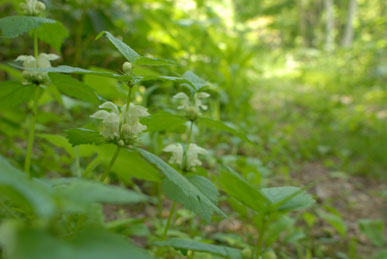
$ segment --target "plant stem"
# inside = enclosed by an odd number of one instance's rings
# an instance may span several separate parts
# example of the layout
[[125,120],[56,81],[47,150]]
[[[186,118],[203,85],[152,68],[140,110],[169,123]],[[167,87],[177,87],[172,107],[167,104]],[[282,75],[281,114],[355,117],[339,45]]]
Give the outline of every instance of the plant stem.
[[39,85],[35,84],[34,92],[33,107],[31,116],[31,120],[29,128],[29,134],[28,139],[27,150],[25,160],[25,167],[24,169],[28,176],[31,177],[30,172],[31,157],[32,153],[32,149],[34,141],[35,126],[36,122],[38,104],[39,90]]
[[[33,106],[31,120],[29,128],[29,134],[28,139],[27,150],[25,160],[25,165],[24,170],[30,178],[30,169],[32,150],[34,139],[35,126],[36,122],[37,112],[38,103],[39,89],[39,84],[35,84],[34,93]],[[35,29],[33,35],[33,41],[34,55],[37,62],[38,54],[38,36],[37,29]]]
[[126,120],[126,115],[129,110],[131,100],[132,92],[133,92],[132,90],[134,86],[129,83],[129,87],[128,96],[126,104],[125,115],[123,120],[123,124],[125,124]]
[[172,217],[173,217],[176,205],[176,203],[177,202],[173,201],[170,211],[168,218],[167,223],[164,230],[163,234],[162,239],[165,240],[171,221]]
[[189,147],[192,141],[192,134],[194,122],[192,119],[190,122],[190,125],[188,133],[187,146],[184,152],[184,158],[183,162],[184,160],[183,166],[184,170],[187,170],[187,155]]
[[263,244],[263,239],[266,226],[265,216],[263,214],[259,230],[259,234],[256,246],[256,254],[255,258],[257,259],[261,259],[260,258],[262,254]]
[[38,57],[38,36],[37,29],[35,29],[34,32],[33,38],[34,50],[34,54],[36,60]]
[[100,178],[100,181],[103,182],[109,174],[111,169],[113,166],[118,156],[121,149],[120,145],[119,147],[118,145],[117,148],[113,156],[106,169],[104,173]]
[[96,158],[90,162],[86,168],[85,169],[82,176],[84,178],[88,178],[91,171],[95,169],[101,162],[101,161],[98,157]]

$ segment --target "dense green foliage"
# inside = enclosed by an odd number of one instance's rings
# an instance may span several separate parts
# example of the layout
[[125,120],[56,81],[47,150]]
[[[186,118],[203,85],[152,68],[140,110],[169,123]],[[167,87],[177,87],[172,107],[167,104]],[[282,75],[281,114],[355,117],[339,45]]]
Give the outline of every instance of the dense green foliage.
[[[75,258],[310,258],[385,258],[386,253],[385,213],[357,217],[352,221],[341,209],[352,193],[346,186],[332,196],[321,186],[318,166],[305,171],[304,165],[317,164],[327,168],[324,177],[339,183],[344,179],[378,179],[382,185],[386,182],[387,112],[386,4],[380,0],[298,0],[257,0],[169,1],[165,0],[43,1],[1,1],[0,34],[0,143],[0,258],[10,259]],[[386,201],[387,193],[376,188],[369,196],[374,200]],[[353,197],[348,206],[356,206],[357,198]],[[364,193],[364,185],[355,187]]]

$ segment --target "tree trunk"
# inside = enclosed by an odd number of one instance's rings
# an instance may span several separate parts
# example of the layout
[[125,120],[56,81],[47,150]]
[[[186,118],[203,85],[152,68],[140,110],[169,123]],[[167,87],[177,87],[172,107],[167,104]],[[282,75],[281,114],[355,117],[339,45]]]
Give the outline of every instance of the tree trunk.
[[349,47],[352,45],[353,37],[353,22],[355,17],[357,2],[357,0],[350,0],[349,6],[348,8],[347,21],[346,25],[343,39],[342,43],[343,47]]
[[297,0],[299,11],[299,28],[301,39],[302,45],[303,47],[307,47],[308,43],[307,44],[306,27],[306,20],[303,0],[299,0],[298,2]]
[[328,51],[332,50],[334,47],[334,19],[333,4],[333,0],[325,0],[326,16],[326,36],[325,49]]

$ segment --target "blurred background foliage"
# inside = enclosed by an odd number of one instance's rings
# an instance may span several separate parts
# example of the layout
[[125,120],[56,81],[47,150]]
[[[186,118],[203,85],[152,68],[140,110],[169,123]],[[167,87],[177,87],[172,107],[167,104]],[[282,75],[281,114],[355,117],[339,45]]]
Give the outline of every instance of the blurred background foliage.
[[[385,183],[387,166],[387,2],[382,0],[189,0],[172,1],[150,0],[85,0],[53,1],[45,0],[48,16],[63,23],[70,33],[60,51],[61,60],[55,63],[99,70],[120,71],[124,58],[104,39],[94,40],[102,30],[108,31],[128,44],[140,54],[174,60],[180,65],[153,69],[143,68],[142,73],[172,75],[181,75],[188,69],[211,83],[210,116],[241,128],[258,144],[252,145],[223,133],[200,134],[198,143],[213,150],[205,165],[213,168],[219,160],[232,163],[251,182],[264,185],[294,181],[307,182],[319,179],[329,173],[329,180],[323,178],[314,190],[324,207],[315,213],[303,213],[304,232],[295,224],[291,231],[292,256],[314,254],[320,258],[358,258],[352,254],[357,250],[367,257],[381,245],[363,248],[350,238],[350,234],[357,236],[359,232],[347,231],[346,222],[349,218],[379,218],[382,214],[384,225],[387,217],[385,207],[373,206],[371,201],[358,216],[338,209],[353,208],[365,192],[373,202],[386,195],[385,186],[376,188],[365,180],[348,180],[349,175],[362,175]],[[89,117],[97,107],[62,95],[48,86],[41,99],[37,130],[48,135],[40,134],[37,140],[38,146],[34,155],[33,172],[68,174],[70,168],[75,176],[79,166],[84,167],[92,160],[91,155],[96,150],[79,150],[80,157],[86,157],[85,161],[73,162],[76,153],[54,152],[51,145],[71,149],[62,139],[49,134],[63,134],[65,129],[79,127],[95,127]],[[23,112],[27,106],[9,109],[0,103],[0,152],[22,164],[28,125]],[[135,100],[149,107],[151,113],[161,110],[174,110],[171,98],[182,87],[173,82],[153,81],[140,86]],[[0,39],[0,80],[22,80],[21,73],[6,65],[20,54],[32,54],[32,40],[27,34],[17,40]],[[86,75],[76,77],[94,89],[104,98],[123,104],[126,94],[126,87],[115,80]],[[155,153],[159,153],[173,133],[146,135],[142,141],[150,145]],[[0,1],[1,17],[18,14],[20,1]],[[231,245],[243,246],[243,242],[231,234],[218,233],[219,240],[228,240]],[[321,227],[315,218],[319,218],[329,223],[329,237],[315,235]],[[364,232],[371,233],[375,224],[363,220],[360,225]],[[40,43],[40,52],[57,52],[44,43]],[[243,216],[243,211],[231,200],[231,207]],[[116,171],[126,166],[124,159],[117,162]],[[120,174],[121,180],[132,182],[131,177]],[[321,245],[316,248],[312,236],[318,239]],[[186,211],[178,212],[192,222],[192,216],[183,215]],[[98,169],[102,161],[96,161],[93,165]]]
[[[118,70],[125,59],[104,40],[94,40],[100,31],[108,30],[129,44],[140,53],[174,60],[181,65],[147,72],[180,75],[188,68],[212,83],[213,97],[211,107],[213,116],[219,117],[222,109],[222,119],[240,125],[261,144],[253,149],[243,151],[257,155],[268,166],[284,165],[289,166],[296,160],[335,158],[330,164],[349,172],[382,176],[387,166],[385,151],[387,144],[386,124],[387,112],[386,80],[387,76],[386,53],[386,2],[381,0],[298,0],[270,0],[157,1],[150,0],[144,1],[45,1],[50,17],[60,20],[70,32],[61,49],[61,64],[90,68],[100,68]],[[22,53],[31,54],[31,41],[26,34],[22,40],[4,40],[0,47],[2,66]],[[86,76],[83,81],[96,89],[99,94],[108,99],[122,98],[124,93],[114,80],[110,80]],[[177,92],[163,83],[153,82],[146,101],[158,107],[168,107],[168,97]],[[2,16],[15,14],[20,1],[0,1]],[[6,67],[11,73],[0,72],[1,80],[17,76],[18,72]],[[41,43],[41,50],[49,51],[48,46]],[[167,95],[156,95],[161,92]]]

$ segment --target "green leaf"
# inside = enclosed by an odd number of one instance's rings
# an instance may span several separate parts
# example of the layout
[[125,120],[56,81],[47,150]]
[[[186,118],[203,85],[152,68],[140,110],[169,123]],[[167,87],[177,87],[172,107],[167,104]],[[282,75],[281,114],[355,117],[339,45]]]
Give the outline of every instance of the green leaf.
[[[96,75],[89,74],[85,74],[83,77],[83,82],[95,90],[98,94],[99,95],[106,99],[113,100],[119,98],[126,98],[127,94],[127,91],[121,91],[123,90],[119,84],[117,80],[118,79],[107,77],[103,77]],[[103,69],[96,67],[91,67],[87,69],[98,72],[104,72],[113,73],[113,71],[108,71],[110,70]]]
[[64,41],[64,39],[68,37],[69,34],[67,28],[61,23],[57,21],[54,23],[46,23],[41,25],[37,30],[39,39],[45,42],[54,48],[57,52],[61,52],[61,46]]
[[156,112],[158,113],[154,113],[149,117],[142,119],[142,121],[147,127],[150,132],[154,132],[168,130],[172,130],[178,127],[183,125],[187,121],[184,117],[167,112]]
[[[152,166],[146,161],[136,152],[126,149],[121,149],[120,153],[112,169],[120,178],[126,181],[131,181],[133,177],[144,180],[160,182],[161,178],[160,174],[157,169]],[[104,145],[102,146],[96,147],[95,151],[96,150],[103,161],[108,164],[114,151],[117,147],[114,145]]]
[[384,234],[384,225],[382,220],[361,219],[360,219],[358,223],[359,223],[359,228],[375,246],[381,247],[385,245],[386,241]]
[[15,227],[6,229],[2,227],[1,235],[7,230],[8,237],[7,240],[2,239],[2,244],[7,252],[9,259],[90,259],[105,259],[109,258],[120,259],[150,259],[151,257],[142,249],[130,243],[125,236],[118,235],[102,229],[84,229],[74,235],[76,237],[59,237],[47,231],[30,228]]
[[43,24],[53,24],[57,22],[54,20],[41,17],[29,16],[8,16],[6,17],[0,18],[0,29],[2,32],[2,37],[6,37],[13,38],[17,37],[24,33],[40,27]]
[[204,87],[209,85],[209,83],[203,79],[198,76],[194,73],[190,71],[186,71],[183,75],[182,77],[188,81],[194,88],[195,91],[197,91]]
[[281,234],[283,232],[286,230],[290,230],[293,225],[294,225],[295,221],[295,220],[287,216],[281,216],[277,221],[276,219],[275,223],[269,225],[265,232],[264,239],[265,237],[265,246],[270,247],[277,241]]
[[23,70],[38,71],[43,72],[62,73],[66,73],[83,74],[100,76],[104,77],[111,78],[123,81],[128,81],[132,80],[136,84],[144,81],[155,80],[161,80],[178,81],[185,80],[179,77],[163,76],[135,76],[121,75],[110,72],[104,71],[95,71],[83,69],[81,68],[68,66],[64,65],[56,67],[44,68],[27,68],[14,63],[8,63],[13,67]]
[[165,59],[158,58],[148,57],[141,56],[141,57],[137,59],[134,63],[134,64],[139,65],[156,66],[161,66],[172,65],[176,64],[174,61]]
[[46,134],[39,134],[38,136],[41,138],[46,140],[57,147],[59,147],[64,149],[68,152],[67,153],[71,155],[71,157],[74,157],[74,150],[72,146],[65,137],[61,136],[62,135]]
[[133,76],[134,81],[137,83],[147,81],[157,80],[166,81],[185,81],[183,78],[179,77],[168,76],[156,75],[149,75],[145,76]]
[[372,257],[372,259],[386,259],[387,257],[387,249],[383,249],[379,251],[378,250],[377,254]]
[[32,99],[34,91],[34,85],[24,85],[18,82],[14,81],[2,81],[4,82],[0,82],[0,107],[1,109],[13,107],[18,105],[23,104]]
[[45,68],[27,68],[14,63],[8,63],[12,66],[19,69],[23,70],[38,71],[45,72],[64,73],[85,74],[100,76],[117,79],[124,81],[128,81],[132,78],[131,77],[126,75],[121,75],[110,72],[106,72],[94,71],[83,69],[81,68],[68,66],[64,65],[55,67]]
[[41,217],[46,218],[52,217],[56,211],[56,206],[54,201],[50,194],[49,190],[43,185],[35,181],[29,179],[26,174],[21,171],[10,164],[4,157],[0,156],[0,192],[13,202],[19,204],[24,209],[28,210],[32,209],[35,213]]
[[226,169],[221,171],[221,175],[219,181],[223,189],[226,193],[244,204],[250,208],[256,211],[261,212],[264,206],[264,203],[268,200],[261,193],[258,188],[252,185],[235,171],[229,167]]
[[[192,174],[187,176],[186,175],[186,179],[193,185],[205,196],[214,204],[218,204],[218,198],[219,194],[214,185],[211,181],[206,178],[202,176]],[[162,189],[166,196],[171,197],[169,198],[175,197],[175,200],[179,202],[184,204],[184,200],[179,197],[185,196],[181,189],[177,188],[175,184],[166,178],[162,183]],[[208,207],[206,212],[208,215],[208,220],[209,222],[214,210],[212,207]]]
[[171,199],[175,201],[183,204],[186,208],[195,212],[208,222],[211,220],[212,213],[213,211],[217,212],[220,216],[226,217],[226,215],[203,193],[185,177],[179,173],[158,157],[151,153],[143,149],[139,148],[135,148],[147,161],[157,167],[166,177],[163,183],[163,187],[169,186],[167,196]]
[[330,213],[325,212],[321,210],[319,212],[318,210],[318,215],[324,220],[326,221],[335,228],[337,232],[341,235],[342,239],[346,237],[347,230],[347,226],[344,220],[338,215],[337,215]]
[[96,39],[100,38],[104,33],[105,35],[109,40],[117,49],[129,62],[134,63],[137,59],[141,57],[140,55],[129,46],[120,40],[113,36],[110,32],[106,31],[102,31],[97,37]]
[[98,132],[86,129],[80,128],[73,128],[75,129],[70,129],[66,131],[66,136],[70,143],[74,146],[82,144],[94,144],[99,145],[105,143],[104,137]]
[[50,185],[54,193],[60,197],[78,203],[88,204],[93,203],[126,204],[144,202],[148,200],[147,196],[143,194],[139,193],[126,189],[116,186],[108,185],[93,181],[77,178],[58,178],[54,179],[44,180],[45,183]]
[[162,59],[157,58],[153,58],[141,56],[129,46],[120,40],[113,36],[110,32],[106,31],[102,31],[97,37],[97,39],[101,37],[104,33],[109,40],[126,59],[130,62],[134,64],[141,65],[157,66],[161,66],[175,64],[173,61]]
[[87,85],[80,81],[70,76],[62,74],[54,73],[50,73],[50,80],[51,78],[53,84],[63,93],[71,97],[78,99],[95,104],[99,104],[99,100],[94,90]]
[[249,143],[256,144],[246,136],[247,135],[234,128],[228,125],[221,121],[214,120],[209,118],[199,118],[198,121],[199,125],[207,126],[207,127],[215,129],[215,130],[227,132],[239,137],[241,139]]
[[265,188],[261,189],[261,193],[269,200],[271,204],[275,206],[278,205],[277,210],[282,211],[289,211],[303,209],[307,208],[313,205],[315,201],[312,197],[303,190],[297,187],[287,186],[283,186],[285,187],[281,187]]
[[185,177],[189,180],[189,181],[201,191],[212,203],[216,204],[218,203],[218,199],[219,193],[214,184],[207,178],[199,175],[194,174],[190,174]]
[[201,252],[205,252],[221,256],[228,258],[237,259],[242,258],[241,250],[233,248],[224,246],[214,245],[187,239],[173,238],[168,240],[164,241],[155,242],[154,245],[158,246],[167,247],[172,247],[176,249],[183,250],[188,250]]

